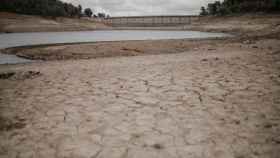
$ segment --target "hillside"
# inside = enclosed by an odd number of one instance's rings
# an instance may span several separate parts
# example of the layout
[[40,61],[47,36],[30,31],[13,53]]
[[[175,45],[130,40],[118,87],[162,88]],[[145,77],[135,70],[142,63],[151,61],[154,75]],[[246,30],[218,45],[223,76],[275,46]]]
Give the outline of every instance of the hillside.
[[62,17],[58,18],[49,18],[38,16],[27,15],[23,15],[12,13],[4,12],[0,12],[0,32],[4,32],[8,33],[15,32],[34,32],[55,31],[75,31],[92,30],[103,29],[110,28],[102,23],[98,23],[87,19],[67,18]]
[[244,14],[244,15],[222,16],[204,16],[200,17],[198,21],[195,21],[190,25],[185,28],[186,29],[201,31],[212,32],[224,32],[242,36],[261,36],[269,34],[272,34],[276,36],[279,36],[280,28],[280,15],[278,14]]

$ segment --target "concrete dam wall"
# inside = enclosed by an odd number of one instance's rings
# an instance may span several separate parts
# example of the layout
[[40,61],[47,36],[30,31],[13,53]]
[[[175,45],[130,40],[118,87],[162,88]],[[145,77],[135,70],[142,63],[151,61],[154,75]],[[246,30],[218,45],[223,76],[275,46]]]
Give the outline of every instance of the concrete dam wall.
[[124,27],[146,27],[169,26],[178,26],[191,24],[194,20],[195,21],[199,20],[199,16],[133,16],[129,17],[113,17],[104,19],[104,22],[109,25],[119,27],[117,26]]

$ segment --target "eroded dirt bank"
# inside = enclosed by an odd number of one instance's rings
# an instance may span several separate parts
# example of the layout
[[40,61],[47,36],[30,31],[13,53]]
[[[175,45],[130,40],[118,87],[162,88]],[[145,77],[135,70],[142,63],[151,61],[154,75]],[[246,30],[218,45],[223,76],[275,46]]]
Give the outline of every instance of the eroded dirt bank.
[[[48,59],[46,54],[46,60],[55,60],[23,65],[0,65],[0,157],[10,158],[39,157],[99,158],[128,157],[141,158],[145,157],[154,158],[158,157],[165,158],[196,158],[200,157],[217,158],[278,158],[280,154],[280,44],[279,34],[269,31],[258,37],[247,34],[234,39],[218,40],[187,41],[183,40],[167,41],[158,41],[126,42],[56,46],[35,48],[29,51],[49,50],[51,56],[62,53],[67,60],[60,60],[60,58]],[[68,52],[92,56],[108,51],[116,57],[91,59],[84,60],[84,56],[71,58]],[[128,53],[129,57],[116,55],[121,50]],[[142,56],[129,56],[138,53]],[[170,52],[174,47],[179,50]]]
[[0,32],[6,33],[23,32],[48,32],[53,31],[51,32],[64,31],[83,31],[90,30],[105,29],[110,28],[102,23],[100,23],[94,22],[86,19],[66,18],[58,18],[54,19],[41,17],[39,16],[23,15],[12,13],[4,12],[0,12]]

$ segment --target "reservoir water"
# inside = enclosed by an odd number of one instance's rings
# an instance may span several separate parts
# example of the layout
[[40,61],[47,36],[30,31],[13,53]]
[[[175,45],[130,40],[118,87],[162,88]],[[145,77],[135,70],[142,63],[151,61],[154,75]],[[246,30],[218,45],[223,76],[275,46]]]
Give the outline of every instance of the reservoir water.
[[[47,32],[25,33],[18,33],[0,34],[0,49],[21,46],[37,45],[44,44],[70,43],[85,42],[115,41],[138,40],[149,40],[172,39],[193,39],[216,38],[230,36],[230,35],[222,33],[212,33],[193,31],[171,31],[139,30],[108,30],[104,31],[87,31],[65,32]],[[24,63],[29,60],[19,58],[11,55],[6,55],[0,54],[0,64],[5,64]]]

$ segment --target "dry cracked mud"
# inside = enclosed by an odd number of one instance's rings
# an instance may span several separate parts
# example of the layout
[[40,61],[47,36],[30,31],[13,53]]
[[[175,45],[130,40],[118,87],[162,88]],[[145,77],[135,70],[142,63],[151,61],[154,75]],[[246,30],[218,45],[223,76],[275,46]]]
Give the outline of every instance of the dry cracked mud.
[[0,158],[7,158],[117,158],[259,158],[279,158],[280,152],[280,55],[272,46],[279,46],[279,39],[271,46],[266,46],[266,42],[259,44],[262,48],[258,49],[231,44],[216,50],[202,50],[192,51],[175,54],[168,54],[81,60],[53,61],[15,66],[1,66],[0,70],[19,71],[31,71],[41,72],[41,76],[21,81],[9,80],[0,80],[0,99],[1,117],[0,122],[3,127],[0,132]]

